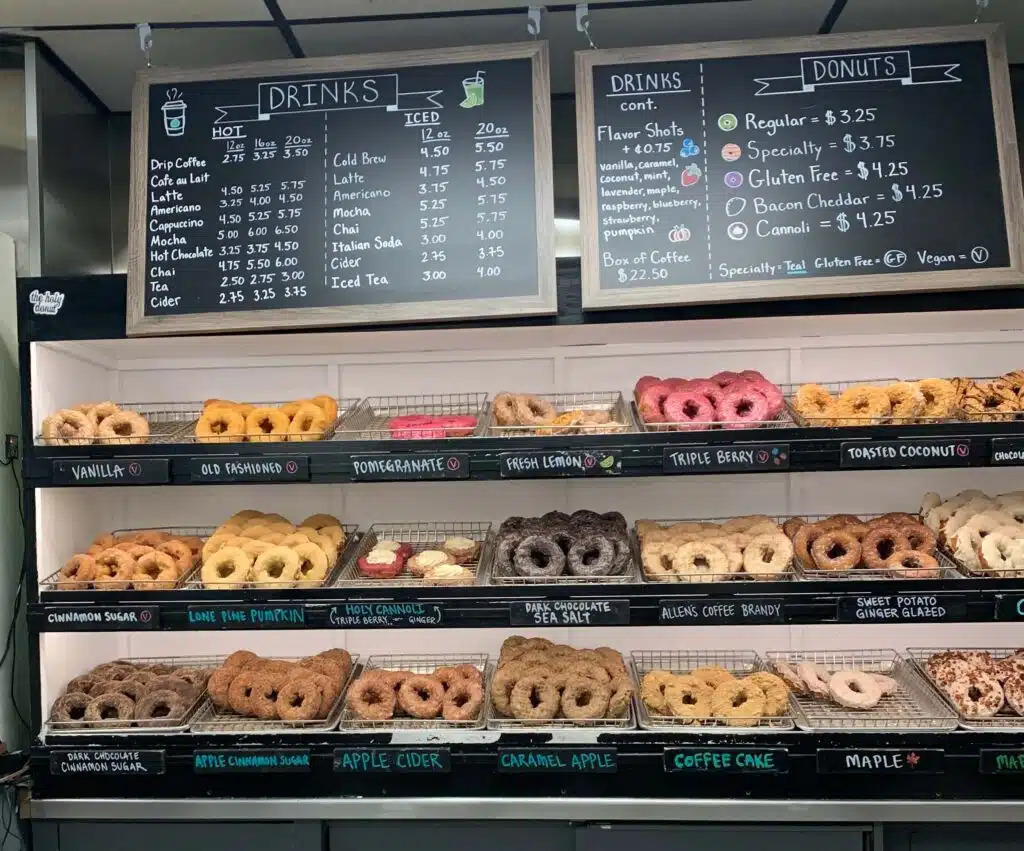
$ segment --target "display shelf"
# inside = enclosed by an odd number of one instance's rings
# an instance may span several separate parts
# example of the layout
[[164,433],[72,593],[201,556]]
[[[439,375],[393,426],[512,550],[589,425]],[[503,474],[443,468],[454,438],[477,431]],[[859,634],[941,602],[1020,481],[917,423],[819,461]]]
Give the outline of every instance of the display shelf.
[[327,629],[451,627],[602,626],[809,624],[872,624],[1024,621],[1024,579],[963,578],[928,580],[829,580],[750,583],[492,586],[445,588],[375,586],[371,587],[233,591],[187,590],[144,592],[68,592],[29,606],[29,625],[38,632],[245,629]]

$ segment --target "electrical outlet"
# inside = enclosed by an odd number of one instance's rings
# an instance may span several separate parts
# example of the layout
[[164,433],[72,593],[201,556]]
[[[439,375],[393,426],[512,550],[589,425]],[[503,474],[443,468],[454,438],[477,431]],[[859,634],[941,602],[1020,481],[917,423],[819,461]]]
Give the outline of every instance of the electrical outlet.
[[19,440],[17,435],[11,434],[5,434],[5,461],[10,462],[17,458],[19,453]]

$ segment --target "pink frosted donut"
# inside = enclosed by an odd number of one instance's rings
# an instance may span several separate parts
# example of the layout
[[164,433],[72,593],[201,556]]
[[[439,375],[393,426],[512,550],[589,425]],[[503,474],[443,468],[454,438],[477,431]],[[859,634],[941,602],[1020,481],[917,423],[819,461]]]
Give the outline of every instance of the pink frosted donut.
[[665,416],[668,422],[677,423],[675,428],[680,431],[691,431],[704,430],[710,428],[715,419],[715,411],[710,401],[702,394],[687,390],[673,393],[666,398],[663,405]]
[[784,399],[783,394],[777,385],[764,379],[749,381],[750,387],[765,397],[768,405],[768,419],[775,419],[784,408]]
[[748,427],[754,424],[766,421],[768,417],[768,403],[764,396],[757,391],[748,387],[735,389],[728,388],[716,408],[719,421],[723,423],[723,428],[730,429],[739,429]]
[[477,418],[470,415],[447,415],[434,418],[434,425],[439,428],[443,429],[447,437],[458,437],[471,436],[477,425]]
[[717,405],[723,394],[723,390],[718,384],[713,381],[705,379],[700,379],[688,382],[683,390],[684,392],[697,393],[706,397],[711,403],[713,407]]
[[663,411],[663,403],[670,394],[674,392],[672,387],[665,382],[648,386],[641,394],[638,400],[638,410],[644,421],[648,423],[658,423],[666,421]]
[[715,383],[719,386],[723,388],[733,383],[742,377],[742,375],[731,371],[722,371],[711,376],[709,380]]
[[675,377],[671,378],[665,379],[665,383],[672,387],[677,392],[687,389],[690,382],[688,379]]
[[640,378],[636,383],[634,389],[634,396],[639,397],[645,390],[654,385],[661,383],[661,379],[655,376],[645,375]]
[[446,436],[444,429],[438,428],[436,418],[423,415],[405,415],[393,418],[388,421],[392,439],[440,439]]

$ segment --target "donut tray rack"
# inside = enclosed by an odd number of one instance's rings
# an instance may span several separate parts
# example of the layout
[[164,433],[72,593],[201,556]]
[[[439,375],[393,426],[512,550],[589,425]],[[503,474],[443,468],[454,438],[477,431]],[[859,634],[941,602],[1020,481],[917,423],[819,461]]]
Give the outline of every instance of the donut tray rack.
[[[352,668],[347,679],[343,682],[338,696],[326,719],[294,720],[274,719],[266,720],[242,716],[229,709],[218,709],[210,699],[206,699],[192,720],[189,731],[195,734],[228,736],[254,734],[293,735],[328,732],[336,728],[343,710],[347,690],[358,669],[358,654],[352,654]],[[273,657],[282,661],[297,662],[306,657]],[[226,657],[222,657],[217,662],[218,667]]]
[[941,543],[937,548],[938,556],[941,564],[943,559],[955,566],[958,571],[965,577],[977,579],[1016,579],[1024,577],[1024,570],[1015,568],[1001,569],[993,568],[973,569],[956,557],[954,553]]
[[477,559],[462,565],[475,574],[475,584],[480,584],[493,553],[492,523],[486,522],[458,521],[446,522],[424,521],[420,522],[406,522],[374,523],[361,537],[345,558],[344,566],[328,584],[332,587],[344,588],[445,587],[441,586],[427,586],[423,579],[413,574],[405,566],[399,575],[390,579],[377,579],[363,577],[359,570],[358,560],[370,552],[379,540],[391,540],[412,545],[415,554],[430,549],[440,549],[445,539],[449,537],[465,537],[481,545]]
[[[708,428],[693,428],[693,423],[679,422],[647,423],[640,414],[638,397],[634,397],[631,406],[631,411],[640,431],[647,433],[659,433],[679,431],[691,431],[695,432],[727,430],[733,428],[745,430],[791,428],[795,423],[788,405],[784,405],[783,409],[774,420],[717,421],[705,424]],[[776,385],[787,400],[799,386],[781,384]]]
[[941,698],[920,675],[913,664],[894,650],[838,650],[834,651],[768,651],[765,656],[769,671],[774,671],[774,662],[779,661],[794,666],[806,661],[821,665],[830,671],[849,670],[883,674],[896,680],[899,686],[896,694],[883,697],[873,709],[861,711],[845,708],[824,699],[790,693],[797,728],[813,732],[947,732],[957,729],[956,717]]
[[[212,531],[212,527],[151,527],[132,529],[116,529],[111,532],[114,536],[150,531],[164,532],[170,535],[184,537],[199,537],[205,539]],[[60,568],[40,581],[39,586],[40,599],[45,599],[44,595],[59,595],[62,599],[67,595],[79,593],[93,593],[62,589],[57,585],[60,578]],[[195,563],[192,569],[176,582],[174,589],[179,589],[189,587],[197,587],[189,583],[198,579],[200,566]],[[142,594],[153,593],[145,589],[133,589]],[[80,551],[84,552],[89,547],[85,547]]]
[[[592,391],[587,392],[548,394],[525,394],[550,404],[558,414],[572,410],[577,410],[607,413],[612,421],[606,424],[587,424],[571,426],[572,434],[592,435],[634,433],[638,431],[630,409],[620,391]],[[551,425],[524,426],[520,425],[498,425],[492,404],[486,426],[486,435],[492,437],[533,437],[553,434]]]
[[[911,583],[915,581],[915,577],[896,577],[889,570],[860,567],[844,571],[831,571],[806,568],[795,555],[794,558],[796,575],[802,581],[852,580],[867,579],[872,580],[897,579]],[[962,580],[964,575],[954,559],[937,546],[935,554],[940,576],[931,579]],[[834,515],[821,514],[819,515],[801,515],[810,523],[814,523]],[[865,521],[873,519],[871,513],[843,512],[854,514]]]
[[[561,586],[584,585],[622,585],[640,582],[639,553],[634,537],[631,533],[627,538],[630,550],[630,560],[623,572],[617,575],[582,575],[578,576],[566,573],[558,576],[523,576],[500,573],[494,556],[488,566],[489,573],[485,580],[486,584],[497,586]],[[500,542],[496,534],[494,544],[495,550]]]
[[[546,733],[556,730],[588,730],[596,733],[637,729],[635,698],[630,701],[626,716],[621,718],[575,719],[560,717],[549,719],[522,719],[511,718],[500,714],[491,705],[487,721],[487,730],[509,733]],[[635,681],[635,674],[629,670],[630,677]]]
[[1019,652],[1019,648],[977,647],[964,648],[952,647],[936,647],[928,648],[913,647],[905,649],[916,670],[933,688],[942,700],[956,716],[962,729],[975,732],[1009,732],[1019,734],[1024,730],[1024,716],[1017,715],[1007,704],[995,716],[987,718],[965,714],[950,698],[945,690],[933,677],[927,666],[928,659],[934,654],[953,651],[988,652],[995,660]]
[[[347,561],[348,555],[358,544],[361,539],[356,524],[341,524],[346,536],[345,544],[340,550],[334,564],[329,566],[325,579],[321,582],[315,582],[305,581],[287,585],[279,583],[265,583],[250,582],[245,584],[245,589],[256,590],[278,591],[294,589],[310,589],[328,587],[336,580]],[[206,585],[201,577],[202,563],[183,581],[180,587],[192,591],[201,591],[205,590],[214,591],[222,590],[215,586],[211,587]],[[212,532],[214,528],[208,528],[202,536],[206,537]]]
[[[48,737],[69,736],[77,737],[103,735],[162,736],[188,732],[193,719],[203,706],[206,699],[205,691],[200,691],[180,719],[173,723],[157,719],[134,721],[126,725],[121,719],[112,719],[93,722],[75,721],[63,722],[44,720],[39,738],[44,740]],[[192,657],[122,657],[117,660],[137,665],[168,665],[177,668],[190,668],[211,670],[223,662],[224,657]]]
[[373,396],[364,398],[355,405],[350,416],[345,417],[341,427],[335,433],[336,439],[373,441],[406,440],[401,437],[395,437],[388,423],[394,417],[415,415],[434,416],[462,415],[475,417],[477,421],[472,436],[479,436],[486,419],[488,396],[486,392],[409,395]]
[[[642,557],[639,557],[640,570],[645,582],[664,585],[715,582],[734,582],[787,581],[794,578],[794,569],[795,557],[791,559],[785,570],[779,575],[761,578],[744,572],[734,573],[725,573],[701,574],[693,580],[667,578],[650,573],[643,564]],[[713,518],[653,519],[647,521],[666,528],[679,523],[715,523],[721,525],[737,517],[715,517]],[[633,534],[636,540],[636,552],[641,553],[641,540],[634,523]],[[770,519],[774,520],[780,527],[787,518],[778,516],[771,516]]]
[[346,706],[341,717],[340,729],[361,732],[429,729],[434,730],[483,730],[486,725],[490,703],[490,686],[493,669],[486,654],[434,654],[428,655],[406,654],[379,654],[368,657],[361,675],[383,670],[390,671],[410,671],[417,674],[430,675],[439,667],[471,664],[482,672],[484,683],[482,704],[476,720],[455,721],[442,718],[422,719],[406,716],[397,716],[398,706],[396,701],[396,716],[390,719],[376,720],[361,719]]

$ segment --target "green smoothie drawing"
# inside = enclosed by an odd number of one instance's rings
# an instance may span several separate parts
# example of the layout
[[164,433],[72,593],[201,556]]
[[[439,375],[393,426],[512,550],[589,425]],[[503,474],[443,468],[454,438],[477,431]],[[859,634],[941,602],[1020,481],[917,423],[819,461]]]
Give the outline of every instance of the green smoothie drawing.
[[187,104],[181,98],[181,93],[176,87],[166,90],[167,101],[162,106],[165,134],[169,137],[184,136]]
[[465,98],[459,106],[466,109],[484,105],[484,86],[483,71],[477,71],[474,77],[464,79],[462,82],[465,94]]

